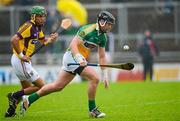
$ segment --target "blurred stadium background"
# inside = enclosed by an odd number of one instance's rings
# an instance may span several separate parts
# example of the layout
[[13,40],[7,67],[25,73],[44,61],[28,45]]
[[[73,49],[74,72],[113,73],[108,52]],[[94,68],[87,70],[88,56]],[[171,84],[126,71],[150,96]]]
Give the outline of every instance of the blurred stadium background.
[[[84,24],[96,22],[97,13],[102,10],[107,10],[113,13],[117,20],[113,30],[109,37],[110,39],[108,48],[109,58],[111,63],[119,63],[130,62],[135,63],[135,69],[130,72],[113,69],[110,70],[110,80],[115,81],[142,81],[142,73],[143,69],[140,57],[137,52],[138,45],[143,39],[143,32],[147,29],[151,30],[155,41],[159,48],[160,54],[155,59],[154,72],[153,81],[180,81],[180,10],[180,4],[179,0],[127,0],[77,0],[79,1],[71,0],[0,0],[0,83],[18,83],[17,77],[14,74],[10,65],[10,60],[12,52],[11,49],[10,40],[11,36],[15,33],[20,25],[30,18],[29,9],[34,5],[41,5],[46,6],[48,13],[47,23],[45,27],[47,36],[56,26],[58,21],[65,17],[70,17],[74,20],[73,25],[69,30],[64,32],[60,39],[55,43],[43,49],[32,58],[35,67],[47,82],[50,82],[54,80],[61,66],[61,61],[63,53],[65,52],[68,44],[80,26]],[[67,3],[60,4],[63,2],[72,2],[77,6],[73,8],[69,5],[70,10],[63,8]],[[93,52],[90,58],[90,62],[97,62],[96,55]],[[129,45],[130,49],[128,50],[122,50],[125,44]],[[79,77],[74,81],[80,81]]]

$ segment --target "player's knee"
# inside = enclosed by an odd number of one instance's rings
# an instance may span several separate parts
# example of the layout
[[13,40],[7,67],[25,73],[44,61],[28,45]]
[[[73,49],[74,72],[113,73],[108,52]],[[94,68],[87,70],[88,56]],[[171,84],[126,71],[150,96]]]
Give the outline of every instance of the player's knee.
[[98,85],[100,79],[98,77],[94,76],[93,78],[92,76],[92,81],[91,81],[93,84]]
[[42,88],[45,84],[45,82],[40,78],[39,77],[36,81],[32,82],[36,87]]
[[91,84],[89,86],[94,89],[96,89],[98,85],[99,81],[98,79],[96,79],[92,80],[89,84]]

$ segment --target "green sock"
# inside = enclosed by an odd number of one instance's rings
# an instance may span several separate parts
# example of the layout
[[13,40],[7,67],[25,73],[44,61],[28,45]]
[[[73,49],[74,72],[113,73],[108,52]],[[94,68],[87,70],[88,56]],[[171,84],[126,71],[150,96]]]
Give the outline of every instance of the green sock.
[[34,102],[40,98],[40,96],[36,93],[31,94],[28,98],[29,102],[29,106],[30,105]]
[[90,100],[88,101],[89,105],[89,111],[91,111],[96,107],[95,100]]

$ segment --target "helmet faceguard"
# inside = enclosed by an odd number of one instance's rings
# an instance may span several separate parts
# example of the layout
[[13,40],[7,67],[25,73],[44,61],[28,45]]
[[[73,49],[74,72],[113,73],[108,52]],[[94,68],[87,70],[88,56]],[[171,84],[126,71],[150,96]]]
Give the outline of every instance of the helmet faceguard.
[[102,11],[98,14],[97,19],[97,21],[103,20],[108,23],[115,24],[115,18],[110,12],[106,11]]

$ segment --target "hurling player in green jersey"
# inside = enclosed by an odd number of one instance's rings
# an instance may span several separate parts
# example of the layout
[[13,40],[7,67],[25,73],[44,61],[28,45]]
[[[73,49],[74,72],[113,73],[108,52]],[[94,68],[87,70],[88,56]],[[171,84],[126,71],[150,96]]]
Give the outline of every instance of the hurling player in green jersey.
[[[110,31],[115,23],[115,19],[113,15],[110,12],[106,11],[102,11],[98,14],[97,19],[97,23],[86,25],[80,28],[76,35],[72,40],[68,48],[63,57],[63,65],[61,71],[58,76],[56,81],[53,82],[42,87],[41,89],[27,97],[28,96],[23,96],[23,101],[21,110],[22,112],[26,110],[30,105],[41,97],[53,92],[60,91],[68,84],[72,81],[76,74],[78,74],[89,81],[88,86],[88,106],[89,110],[88,110],[91,117],[100,118],[105,117],[105,113],[102,112],[97,109],[95,101],[96,92],[100,78],[100,77],[96,72],[93,67],[87,66],[87,60],[92,49],[97,48],[98,48],[99,62],[99,64],[106,64],[105,49],[106,41],[106,33]],[[105,85],[106,89],[107,88],[109,84],[107,79],[107,71],[105,68],[101,68],[104,76],[103,77],[103,81]],[[68,66],[68,63],[78,63],[81,65],[69,66]]]

